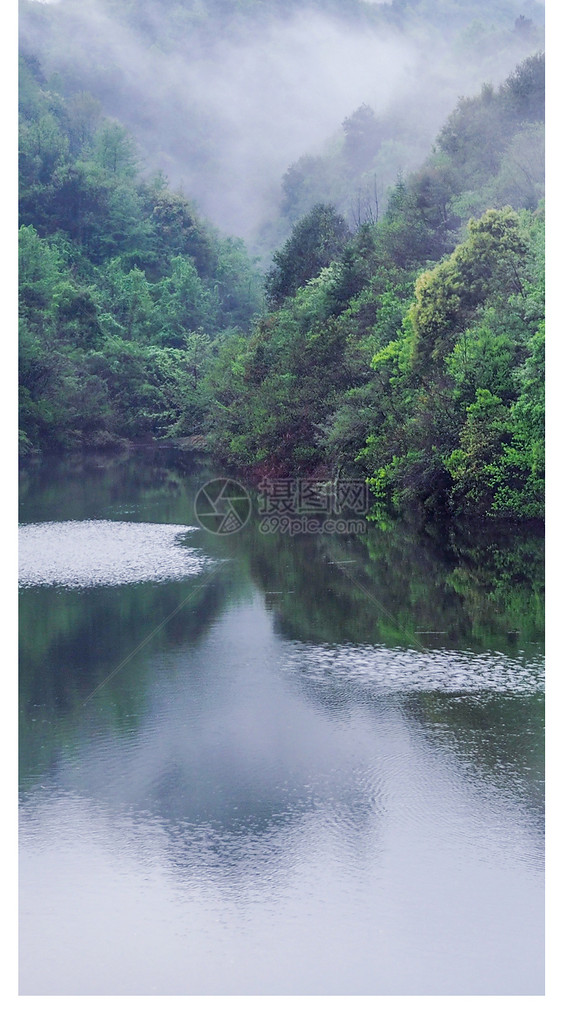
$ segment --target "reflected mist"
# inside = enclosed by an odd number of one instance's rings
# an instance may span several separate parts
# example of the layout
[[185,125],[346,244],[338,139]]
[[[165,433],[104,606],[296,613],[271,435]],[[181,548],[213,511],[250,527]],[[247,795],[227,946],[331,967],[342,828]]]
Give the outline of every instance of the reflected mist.
[[[187,534],[189,550],[207,565],[160,580],[66,588],[43,585],[21,588],[21,780],[20,953],[23,994],[280,994],[303,995],[539,993],[543,990],[543,842],[542,541],[533,533],[433,536],[405,527],[346,538],[262,536],[251,522],[241,532],[223,539],[198,529]],[[171,453],[156,454],[32,468],[22,477],[22,524],[104,521],[161,526],[194,526],[193,498],[209,474]]]

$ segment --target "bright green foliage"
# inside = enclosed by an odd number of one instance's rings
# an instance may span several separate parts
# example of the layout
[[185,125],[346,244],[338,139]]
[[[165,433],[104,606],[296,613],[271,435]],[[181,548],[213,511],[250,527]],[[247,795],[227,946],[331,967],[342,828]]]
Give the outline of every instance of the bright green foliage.
[[544,322],[529,343],[530,353],[519,373],[520,393],[511,410],[512,439],[510,443],[504,446],[502,454],[494,469],[495,491],[493,512],[502,515],[521,517],[532,517],[541,516],[544,510],[545,427],[544,354],[545,333]]
[[506,295],[523,292],[519,266],[527,248],[517,216],[509,207],[499,211],[489,210],[479,221],[471,220],[468,226],[468,237],[445,262],[420,276],[416,283],[416,299],[411,312],[416,340],[414,354],[415,367],[420,370],[427,370],[433,361],[439,361],[451,351],[455,337],[468,326],[479,308],[496,292]]
[[214,451],[243,466],[308,469],[326,465],[367,475],[377,513],[389,507],[397,511],[422,506],[426,513],[534,517],[542,513],[543,376],[541,372],[541,318],[544,312],[543,217],[506,209],[492,210],[470,223],[466,236],[447,259],[417,277],[385,259],[388,251],[386,230],[362,228],[347,246],[341,261],[324,270],[258,325],[247,345],[239,344],[228,381],[221,374],[221,413],[212,413]]
[[507,403],[515,396],[516,384],[513,369],[515,358],[514,342],[509,334],[496,335],[486,324],[464,331],[447,361],[447,370],[455,381],[455,394],[462,403],[471,403],[479,388],[485,388],[498,395]]
[[179,256],[172,259],[170,275],[158,283],[157,290],[158,295],[159,323],[158,338],[163,344],[180,346],[189,332],[200,327],[210,332],[216,331],[216,319],[218,311],[218,300],[216,294],[208,289],[200,278],[192,261],[183,257]]
[[147,281],[144,272],[136,267],[129,271],[124,271],[120,257],[106,263],[103,274],[103,308],[107,311],[99,317],[103,322],[104,333],[108,335],[117,335],[128,340],[134,340],[142,344],[149,344],[154,330],[155,307],[151,287]]
[[370,484],[376,501],[400,509],[415,502],[424,504],[426,510],[452,511],[459,514],[535,517],[542,514],[544,471],[544,358],[544,345],[544,323],[535,331],[544,311],[542,250],[539,239],[544,222],[505,210],[486,213],[480,221],[470,223],[468,238],[439,266],[417,277],[414,303],[406,316],[403,344],[391,343],[374,357],[373,364],[384,397],[385,415],[374,427],[359,458],[371,472]]
[[453,479],[451,497],[453,504],[459,505],[461,513],[474,514],[488,514],[492,506],[494,495],[494,463],[501,453],[504,444],[511,437],[509,412],[498,397],[485,389],[477,389],[476,401],[467,408],[467,421],[460,432],[459,447],[455,449],[446,462],[446,466]]

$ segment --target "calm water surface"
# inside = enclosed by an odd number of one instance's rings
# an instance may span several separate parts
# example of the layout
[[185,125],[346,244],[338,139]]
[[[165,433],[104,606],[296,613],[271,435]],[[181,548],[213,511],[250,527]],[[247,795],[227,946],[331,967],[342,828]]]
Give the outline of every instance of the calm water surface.
[[25,471],[21,480],[20,701],[20,989],[23,994],[346,994],[535,994],[543,992],[543,720],[542,541],[537,534],[421,532],[407,525],[354,537],[261,535],[254,521],[227,538],[204,532],[193,515],[194,495],[206,476],[170,453],[43,464]]

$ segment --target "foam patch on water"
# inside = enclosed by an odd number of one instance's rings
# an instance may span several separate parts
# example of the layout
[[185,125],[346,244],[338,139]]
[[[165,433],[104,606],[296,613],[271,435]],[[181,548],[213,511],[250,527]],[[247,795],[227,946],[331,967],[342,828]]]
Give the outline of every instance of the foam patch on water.
[[84,521],[54,522],[21,525],[19,529],[19,586],[54,585],[77,588],[97,586],[114,586],[143,582],[160,582],[178,580],[201,573],[207,562],[199,551],[182,543],[182,537],[197,529],[190,526],[93,520]]
[[305,680],[328,686],[356,685],[386,693],[403,692],[444,692],[460,694],[470,694],[483,691],[530,695],[544,688],[544,660],[539,657],[531,660],[508,657],[500,652],[486,652],[480,653],[439,649],[422,651],[366,645],[320,645],[294,644],[284,666]]

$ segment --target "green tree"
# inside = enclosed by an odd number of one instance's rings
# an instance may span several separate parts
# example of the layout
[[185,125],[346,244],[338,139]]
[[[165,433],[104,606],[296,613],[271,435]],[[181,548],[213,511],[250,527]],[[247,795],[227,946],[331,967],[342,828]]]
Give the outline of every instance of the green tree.
[[216,245],[197,215],[191,202],[181,194],[173,192],[157,181],[145,189],[145,198],[153,233],[153,246],[158,255],[159,267],[161,275],[169,275],[172,257],[179,256],[191,258],[202,277],[211,277],[217,270],[217,256]]
[[159,343],[179,347],[183,345],[188,334],[201,328],[205,331],[213,331],[218,313],[219,303],[217,291],[208,289],[200,277],[192,260],[181,255],[171,259],[171,274],[156,284],[159,322],[157,332]]
[[363,104],[343,121],[344,141],[344,155],[347,161],[357,170],[364,171],[372,162],[375,155],[385,137],[384,128],[377,118],[372,108],[368,104]]
[[94,137],[93,154],[93,161],[109,174],[115,177],[134,179],[138,166],[138,156],[135,144],[130,134],[120,123],[106,120],[102,124]]
[[499,398],[486,389],[477,389],[475,402],[467,408],[467,418],[460,435],[460,446],[452,452],[445,465],[453,480],[451,499],[455,513],[484,515],[492,513],[496,483],[496,465],[505,444],[511,437],[512,429],[509,413]]
[[153,344],[154,331],[156,324],[156,311],[152,287],[146,278],[144,272],[137,268],[125,271],[120,258],[114,258],[105,265],[103,271],[103,300],[104,314],[102,319],[105,333],[119,336],[126,340],[133,340],[140,344]]
[[281,250],[275,253],[273,259],[273,267],[266,278],[266,291],[272,305],[279,305],[285,297],[295,295],[297,289],[320,273],[322,268],[329,266],[331,262],[340,256],[351,235],[343,217],[330,206],[318,204],[294,227],[291,235]]
[[457,336],[468,327],[476,312],[490,296],[499,291],[505,296],[511,293],[523,293],[519,264],[529,248],[517,216],[510,207],[499,210],[490,210],[478,221],[472,220],[468,227],[468,237],[445,262],[417,277],[415,299],[411,312],[415,336],[414,359],[417,370],[422,372],[451,352]]

